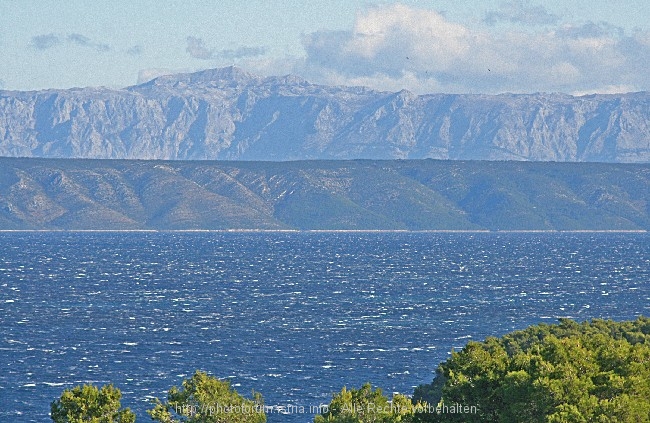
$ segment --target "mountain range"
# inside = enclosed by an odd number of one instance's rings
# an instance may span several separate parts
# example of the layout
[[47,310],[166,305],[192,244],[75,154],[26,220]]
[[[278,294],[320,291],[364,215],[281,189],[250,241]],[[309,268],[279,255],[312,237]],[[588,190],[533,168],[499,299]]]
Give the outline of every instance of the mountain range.
[[573,96],[562,94],[527,94],[475,95],[438,94],[416,95],[408,91],[380,92],[361,87],[318,86],[295,76],[259,77],[234,67],[192,73],[162,76],[143,84],[122,89],[84,88],[27,92],[0,91],[0,156],[15,157],[117,159],[218,160],[411,159],[500,160],[590,162],[650,162],[650,94],[645,92],[610,95]]
[[116,160],[0,158],[0,229],[260,229],[493,230],[650,230],[650,164],[502,162],[496,161],[407,160],[292,161],[288,162]]

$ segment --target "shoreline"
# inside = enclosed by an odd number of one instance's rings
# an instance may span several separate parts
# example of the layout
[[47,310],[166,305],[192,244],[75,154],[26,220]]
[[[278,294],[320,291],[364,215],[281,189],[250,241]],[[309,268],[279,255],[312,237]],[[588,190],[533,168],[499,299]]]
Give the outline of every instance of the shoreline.
[[309,229],[305,230],[295,229],[0,229],[0,233],[118,233],[471,233],[490,233],[494,234],[505,233],[550,233],[554,234],[571,233],[618,233],[645,234],[650,231],[644,229],[634,230],[605,229],[597,230],[582,229],[572,230],[537,230],[533,229],[527,230],[395,230],[373,229]]

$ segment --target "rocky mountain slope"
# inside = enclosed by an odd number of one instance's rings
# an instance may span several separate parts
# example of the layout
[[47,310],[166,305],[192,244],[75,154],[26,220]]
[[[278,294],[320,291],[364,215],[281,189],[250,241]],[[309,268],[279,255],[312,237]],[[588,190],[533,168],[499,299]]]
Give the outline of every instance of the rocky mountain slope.
[[95,88],[25,92],[0,91],[0,155],[15,157],[149,159],[295,160],[300,159],[409,159],[418,158],[598,162],[650,162],[650,93],[574,97],[560,94],[500,95],[453,95],[437,94],[417,96],[406,91],[396,93],[378,92],[358,87],[332,87],[315,85],[293,76],[261,78],[232,67],[187,74],[164,76],[144,84],[119,90]]
[[85,160],[0,158],[0,229],[413,229],[471,230],[480,229],[505,230],[519,229],[650,230],[650,164],[558,163],[413,160],[394,160],[259,162]]

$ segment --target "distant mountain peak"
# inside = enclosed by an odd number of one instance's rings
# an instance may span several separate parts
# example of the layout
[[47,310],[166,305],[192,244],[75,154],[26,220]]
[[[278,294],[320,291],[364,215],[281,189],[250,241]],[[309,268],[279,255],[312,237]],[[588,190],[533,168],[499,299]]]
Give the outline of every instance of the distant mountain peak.
[[301,86],[311,84],[307,80],[299,76],[292,74],[287,74],[287,75],[275,77],[276,76],[264,78],[266,82],[267,81],[273,83],[277,83],[285,85],[292,85]]
[[139,159],[207,159],[252,160],[433,158],[437,159],[565,161],[650,162],[650,93],[574,97],[561,94],[448,95],[444,94],[417,95],[409,91],[382,92],[360,87],[316,85],[294,75],[260,77],[235,66],[162,76],[147,83],[120,90],[98,89],[47,90],[36,92],[4,92],[0,99],[0,156]]
[[253,81],[259,81],[261,78],[238,67],[234,66],[231,66],[222,68],[208,69],[190,74],[191,76],[191,82],[197,83],[198,82],[231,81],[245,83]]
[[146,83],[140,85],[135,87],[142,87],[165,86],[190,85],[203,86],[207,85],[214,86],[219,86],[237,84],[244,85],[259,82],[262,78],[235,66],[220,68],[213,68],[189,73],[173,74],[160,76]]

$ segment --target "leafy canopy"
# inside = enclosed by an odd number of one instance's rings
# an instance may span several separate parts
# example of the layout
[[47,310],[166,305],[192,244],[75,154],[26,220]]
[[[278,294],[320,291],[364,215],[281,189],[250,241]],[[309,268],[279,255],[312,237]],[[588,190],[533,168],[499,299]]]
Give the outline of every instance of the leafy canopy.
[[131,423],[135,422],[135,414],[128,409],[120,409],[120,405],[121,394],[120,390],[112,385],[104,385],[99,389],[92,385],[84,385],[69,389],[64,390],[60,398],[51,403],[51,419],[56,423]]
[[154,421],[165,423],[185,422],[190,423],[215,423],[219,422],[240,423],[262,423],[266,421],[262,396],[258,393],[253,393],[253,400],[246,399],[232,389],[228,381],[223,381],[197,370],[192,377],[183,381],[181,388],[173,387],[168,391],[168,397],[166,402],[156,401],[154,408],[147,411]]
[[347,390],[346,386],[340,392],[334,395],[326,411],[315,417],[314,422],[319,423],[331,422],[340,423],[385,423],[412,422],[413,413],[413,407],[410,399],[402,395],[395,394],[390,402],[387,397],[383,395],[381,389],[377,388],[373,390],[370,383],[366,383],[359,389]]
[[563,318],[558,325],[538,325],[497,338],[489,338],[482,342],[470,342],[459,352],[452,353],[452,357],[439,366],[437,380],[427,387],[421,387],[416,393],[437,404],[463,404],[477,407],[479,412],[475,414],[441,415],[428,416],[427,421],[500,422],[650,422],[650,319],[641,317],[635,321],[621,322],[598,320],[580,323]]

